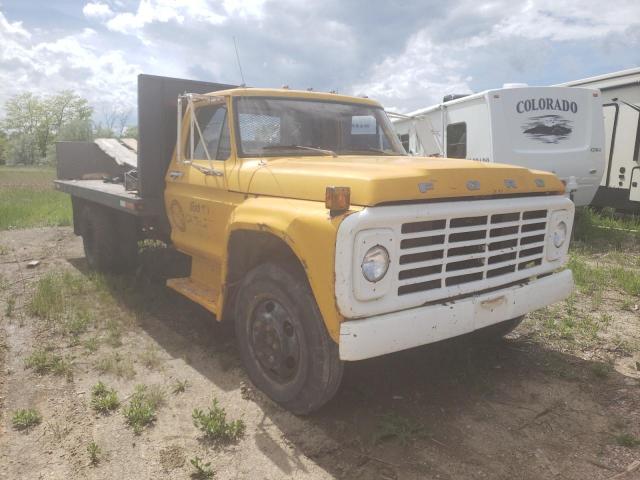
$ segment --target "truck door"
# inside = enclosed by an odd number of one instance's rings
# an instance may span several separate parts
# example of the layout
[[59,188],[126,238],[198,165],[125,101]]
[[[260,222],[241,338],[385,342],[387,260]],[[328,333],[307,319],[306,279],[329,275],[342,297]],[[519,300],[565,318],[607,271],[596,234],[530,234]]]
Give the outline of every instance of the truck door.
[[185,127],[182,131],[185,138],[182,143],[183,161],[173,163],[167,175],[165,198],[172,228],[172,240],[179,249],[195,258],[192,265],[197,265],[200,272],[198,280],[205,282],[215,290],[219,287],[220,274],[225,245],[225,231],[228,220],[235,207],[241,200],[241,195],[228,191],[227,184],[234,161],[231,149],[228,105],[224,98],[217,102],[192,102],[184,117]]

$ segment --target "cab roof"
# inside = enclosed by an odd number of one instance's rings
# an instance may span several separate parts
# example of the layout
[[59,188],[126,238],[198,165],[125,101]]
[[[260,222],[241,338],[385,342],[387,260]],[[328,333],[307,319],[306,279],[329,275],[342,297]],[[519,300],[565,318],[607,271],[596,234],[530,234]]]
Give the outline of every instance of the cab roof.
[[283,88],[276,89],[274,88],[251,88],[244,87],[240,88],[235,88],[208,93],[205,95],[218,96],[243,97],[255,96],[264,97],[280,97],[301,98],[311,100],[362,104],[377,107],[382,107],[380,103],[374,100],[368,98],[322,92],[303,90],[295,90]]

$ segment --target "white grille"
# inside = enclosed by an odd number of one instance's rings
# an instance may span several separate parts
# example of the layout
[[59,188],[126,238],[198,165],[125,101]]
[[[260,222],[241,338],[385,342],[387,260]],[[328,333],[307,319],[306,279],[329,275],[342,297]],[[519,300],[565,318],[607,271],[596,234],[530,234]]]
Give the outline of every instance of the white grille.
[[401,224],[397,295],[402,295],[476,283],[521,271],[541,265],[543,259],[548,216],[548,209],[539,209],[472,216],[442,218]]
[[[430,302],[444,301],[521,281],[556,270],[566,262],[568,242],[550,256],[547,251],[550,247],[548,235],[557,212],[566,212],[564,219],[570,232],[574,207],[568,198],[559,195],[544,197],[528,197],[370,207],[349,216],[340,225],[336,246],[335,270],[336,274],[335,294],[340,313],[347,318],[357,318],[381,314],[420,306]],[[391,263],[387,275],[377,283],[366,282],[361,271],[362,259],[367,250],[377,244],[384,246],[389,252]]]

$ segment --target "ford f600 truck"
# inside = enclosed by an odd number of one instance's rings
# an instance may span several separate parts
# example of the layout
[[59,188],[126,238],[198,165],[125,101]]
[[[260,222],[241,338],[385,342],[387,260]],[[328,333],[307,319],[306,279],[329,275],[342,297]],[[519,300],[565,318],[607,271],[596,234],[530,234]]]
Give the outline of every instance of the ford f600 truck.
[[296,414],[315,411],[335,395],[341,381],[344,362],[365,359],[488,328],[502,334],[515,326],[524,314],[565,298],[572,289],[572,273],[564,267],[575,207],[564,195],[564,186],[553,174],[517,167],[466,160],[409,157],[405,153],[380,105],[373,100],[333,94],[283,89],[236,88],[143,75],[139,79],[139,145],[136,160],[106,168],[105,153],[92,143],[62,143],[58,145],[59,178],[55,187],[72,195],[75,232],[83,237],[87,260],[94,269],[122,270],[135,265],[137,240],[150,237],[162,239],[191,259],[190,275],[168,280],[167,285],[212,312],[217,320],[234,322],[240,355],[252,382],[274,400]]

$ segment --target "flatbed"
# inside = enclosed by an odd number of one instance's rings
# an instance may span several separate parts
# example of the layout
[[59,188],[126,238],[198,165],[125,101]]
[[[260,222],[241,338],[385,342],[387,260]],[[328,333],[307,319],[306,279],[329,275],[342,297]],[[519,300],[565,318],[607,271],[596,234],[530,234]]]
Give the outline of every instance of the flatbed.
[[123,183],[111,183],[100,180],[55,180],[54,183],[56,190],[111,208],[140,216],[154,216],[162,214],[162,205],[155,199],[146,199],[139,196],[137,191],[126,191]]

